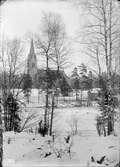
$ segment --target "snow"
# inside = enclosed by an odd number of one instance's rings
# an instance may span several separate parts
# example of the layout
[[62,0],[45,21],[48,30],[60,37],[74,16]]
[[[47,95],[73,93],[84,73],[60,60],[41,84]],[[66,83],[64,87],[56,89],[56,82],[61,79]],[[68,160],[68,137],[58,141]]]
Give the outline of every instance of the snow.
[[[65,107],[59,107],[55,109],[55,112],[53,125],[53,130],[55,134],[54,143],[52,137],[48,136],[43,137],[39,134],[27,132],[26,130],[20,133],[8,132],[4,132],[4,167],[19,167],[48,166],[103,166],[109,166],[113,167],[119,161],[120,151],[120,138],[119,133],[120,125],[118,122],[115,124],[116,134],[115,136],[113,135],[105,137],[99,137],[96,130],[96,123],[95,118],[99,111],[97,107],[72,107],[69,106]],[[27,123],[26,127],[34,128],[34,127],[38,126],[38,123],[43,116],[44,108],[38,106],[36,93],[37,94],[36,90],[33,91],[34,96],[31,97],[35,103],[30,103],[27,107],[27,113],[25,110],[23,113],[23,123],[28,114],[32,114],[35,116]],[[96,162],[104,156],[106,156],[103,164],[101,165]],[[75,129],[75,124],[77,124],[77,134],[72,136],[72,131]],[[65,138],[69,135],[71,135],[69,143],[65,143]],[[91,162],[91,157],[94,156],[95,162]],[[68,152],[69,147],[71,150],[71,158]],[[60,152],[61,158],[56,157]]]
[[[14,134],[14,136],[12,132],[7,134],[5,134],[6,138],[10,136],[12,138],[10,144],[5,143],[4,148],[4,154],[5,158],[4,161],[5,167],[7,167],[8,163],[12,167],[16,165],[16,167],[18,167],[18,163],[24,166],[24,164],[31,166],[36,163],[37,164],[41,163],[45,164],[49,162],[51,164],[58,163],[62,165],[63,164],[72,164],[70,163],[79,164],[90,164],[90,157],[92,156],[97,160],[99,160],[102,156],[106,156],[108,160],[106,160],[110,163],[118,162],[119,159],[118,148],[119,145],[117,137],[113,136],[105,137],[101,137],[95,136],[97,137],[91,136],[80,136],[78,135],[73,137],[72,142],[72,150],[71,148],[72,155],[72,159],[70,160],[67,154],[66,156],[65,156],[60,159],[56,157],[55,153],[51,155],[46,158],[44,158],[45,153],[47,152],[51,152],[52,149],[48,146],[47,141],[52,139],[47,136],[44,138],[39,135],[29,134],[25,133],[19,134]],[[55,142],[56,145],[53,147],[60,147],[60,148],[65,149],[65,147],[63,144],[63,148],[62,147],[61,145],[64,141],[62,137],[61,136],[61,140],[60,137]]]

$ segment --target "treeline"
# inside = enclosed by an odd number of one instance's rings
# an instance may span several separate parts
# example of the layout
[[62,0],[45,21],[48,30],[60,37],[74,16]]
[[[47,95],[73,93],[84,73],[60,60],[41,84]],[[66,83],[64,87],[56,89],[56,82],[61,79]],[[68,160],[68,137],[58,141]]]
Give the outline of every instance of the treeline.
[[[71,75],[69,78],[65,73],[65,77],[64,75],[64,71],[60,71],[59,73],[60,77],[59,80],[58,87],[61,88],[61,93],[62,91],[64,96],[64,92],[65,90],[66,94],[74,89],[87,90],[95,88],[100,88],[103,86],[101,82],[101,77],[105,84],[106,81],[107,83],[107,76],[106,72],[103,72],[100,77],[92,73],[92,71],[91,71],[84,73],[81,75],[77,72],[74,70],[77,70],[77,67],[75,67],[71,74]],[[31,76],[27,74],[22,74],[24,73],[14,75],[12,82],[14,83],[11,87],[11,89],[25,89],[23,88],[25,84],[25,83],[31,88],[41,89],[43,90],[45,89],[46,75],[46,71],[43,69],[38,69],[38,71],[36,75],[35,76],[33,82]],[[113,73],[111,76],[111,85],[114,91],[117,93],[119,92],[120,82],[120,75],[116,73]],[[49,68],[49,73],[48,77],[49,81],[49,88],[52,89],[58,78],[57,71],[55,70],[50,70]],[[5,80],[4,83],[4,87],[8,87],[9,83],[9,73],[5,72],[4,75]],[[0,89],[3,86],[2,81],[3,74],[1,72],[0,77]],[[28,83],[29,81],[29,85]]]
[[[71,81],[72,88],[74,89],[87,90],[95,88],[101,88],[106,85],[102,85],[107,83],[107,74],[106,72],[102,72],[101,75],[95,75],[92,71],[88,71],[87,68],[88,67],[84,65],[86,64],[82,64],[79,66],[74,68],[72,72],[70,77]],[[120,75],[118,73],[114,72],[111,75],[111,86],[113,90],[117,93],[119,92],[118,89],[119,91],[120,83]]]

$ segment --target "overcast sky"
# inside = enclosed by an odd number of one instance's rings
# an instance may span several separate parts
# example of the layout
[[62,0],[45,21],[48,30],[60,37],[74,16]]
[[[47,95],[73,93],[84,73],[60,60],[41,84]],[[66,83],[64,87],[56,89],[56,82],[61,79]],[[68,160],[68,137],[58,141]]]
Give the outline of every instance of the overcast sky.
[[78,36],[79,32],[81,32],[85,23],[86,19],[83,10],[79,7],[71,2],[66,1],[62,0],[18,0],[18,2],[13,1],[13,2],[6,3],[2,6],[1,11],[2,18],[1,31],[6,36],[10,38],[19,37],[22,39],[25,37],[28,32],[37,32],[40,22],[42,14],[42,12],[55,12],[60,14],[66,26],[66,31],[69,38],[71,42],[72,52],[71,56],[70,54],[71,67],[65,71],[68,73],[72,70],[73,67],[79,65],[83,62],[87,65],[89,60],[82,52],[82,46],[77,43],[76,40],[72,40]]

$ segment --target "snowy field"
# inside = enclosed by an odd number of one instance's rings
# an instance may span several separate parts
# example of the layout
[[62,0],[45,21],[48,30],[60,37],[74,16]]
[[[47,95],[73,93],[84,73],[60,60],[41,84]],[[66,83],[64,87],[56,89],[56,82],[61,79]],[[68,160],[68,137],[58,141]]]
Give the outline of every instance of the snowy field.
[[[38,123],[43,117],[44,108],[40,107],[37,102],[37,94],[33,93],[31,97],[31,103],[27,107],[27,111],[24,111],[23,118],[23,122],[24,124],[24,119],[28,114],[32,114],[35,116],[28,123],[24,132],[19,133],[9,132],[4,133],[4,167],[27,167],[50,166],[87,166],[85,167],[94,166],[96,167],[99,166],[105,167],[104,166],[114,167],[118,163],[120,154],[120,138],[119,133],[120,127],[116,122],[115,129],[115,135],[104,137],[103,136],[99,137],[96,130],[96,123],[95,119],[98,112],[98,108],[94,106],[95,107],[59,107],[55,109],[53,128],[54,134],[55,132],[54,143],[52,138],[48,136],[44,137],[36,133],[31,133],[27,131],[27,126],[34,129],[37,127]],[[65,142],[65,138],[69,135],[71,135],[70,142],[68,143]],[[104,162],[101,164],[99,163],[102,157],[104,157]],[[77,134],[72,135],[74,132],[77,125]],[[95,160],[92,163],[92,158]],[[68,150],[70,149],[70,155]]]

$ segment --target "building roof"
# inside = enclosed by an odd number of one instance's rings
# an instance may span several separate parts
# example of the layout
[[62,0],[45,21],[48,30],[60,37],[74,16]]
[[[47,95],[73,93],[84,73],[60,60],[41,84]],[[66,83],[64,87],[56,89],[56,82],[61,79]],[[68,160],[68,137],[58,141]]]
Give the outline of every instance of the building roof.
[[[66,82],[70,88],[71,90],[72,88],[71,79],[65,74],[64,70],[60,70],[59,72],[59,76],[61,79],[65,79]],[[58,71],[54,69],[53,71],[53,69],[49,69],[49,73],[51,77],[52,76],[53,78],[53,75],[56,81],[58,78]],[[41,76],[39,77],[44,78],[46,75],[46,70],[44,69],[38,69],[38,75],[37,73],[38,77]]]
[[33,56],[35,60],[37,60],[34,47],[33,39],[31,39],[30,50],[28,56],[28,60],[31,60],[32,58]]

